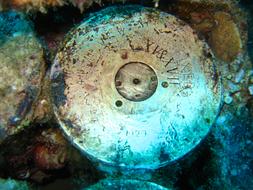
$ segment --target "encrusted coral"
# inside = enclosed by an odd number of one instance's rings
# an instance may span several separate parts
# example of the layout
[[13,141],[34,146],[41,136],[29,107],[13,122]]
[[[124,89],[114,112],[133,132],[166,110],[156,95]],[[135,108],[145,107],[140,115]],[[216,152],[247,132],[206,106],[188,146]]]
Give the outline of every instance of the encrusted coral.
[[90,7],[93,3],[97,3],[99,4],[103,3],[101,1],[103,0],[69,0],[73,5],[79,8],[82,13],[86,7],[87,8]]
[[43,49],[33,32],[29,22],[25,18],[23,14],[19,14],[13,11],[0,13],[0,68],[0,112],[0,142],[8,136],[18,132],[30,123],[33,107],[34,100],[36,100],[40,92],[40,86],[42,78],[44,74],[45,65],[44,64]]
[[214,14],[214,18],[217,24],[217,25],[211,33],[210,43],[217,57],[224,61],[225,61],[229,62],[234,60],[239,53],[241,52],[242,44],[239,31],[236,25],[229,14],[222,12],[218,12]]
[[64,0],[12,0],[11,2],[11,6],[23,9],[29,10],[33,9],[37,9],[41,11],[41,12],[45,12],[47,10],[44,8],[51,6],[53,7],[58,6],[62,6],[64,4]]
[[[74,6],[79,8],[81,12],[82,12],[89,7],[94,3],[102,5],[102,0],[0,0],[0,11],[4,9],[14,8],[16,9],[28,11],[35,11],[46,12],[48,7],[57,7],[62,6],[67,4],[71,4]],[[127,0],[105,0],[103,1],[120,2],[124,2]],[[156,3],[159,0],[155,0]]]
[[26,182],[18,181],[10,179],[0,179],[0,189],[11,190],[18,190],[16,189],[23,190],[28,190],[30,189],[29,186]]

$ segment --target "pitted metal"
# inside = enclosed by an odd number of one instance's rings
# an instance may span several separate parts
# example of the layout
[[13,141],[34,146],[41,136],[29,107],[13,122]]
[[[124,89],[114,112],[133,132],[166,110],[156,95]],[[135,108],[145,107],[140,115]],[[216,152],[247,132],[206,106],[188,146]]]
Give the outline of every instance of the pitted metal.
[[142,101],[147,99],[151,97],[155,92],[157,88],[158,83],[156,74],[152,68],[145,64],[140,62],[131,62],[122,66],[118,71],[115,77],[115,86],[118,92],[125,98],[131,101]]
[[[219,112],[222,95],[220,79],[215,67],[212,53],[208,46],[200,40],[190,26],[173,16],[153,9],[136,6],[108,8],[91,16],[69,34],[62,48],[57,54],[51,71],[52,91],[55,114],[61,127],[71,142],[92,159],[104,164],[108,164],[117,167],[136,169],[152,169],[160,167],[183,156],[197,146],[209,131]],[[140,63],[152,69],[147,72],[138,67],[139,71],[128,71],[124,74],[125,79],[120,81],[122,86],[126,80],[130,84],[131,79],[139,79],[134,82],[141,85],[144,79],[144,86],[139,89],[133,87],[134,83],[124,89],[124,93],[117,88],[118,72],[130,63]],[[140,99],[136,100],[132,96],[138,90]]]

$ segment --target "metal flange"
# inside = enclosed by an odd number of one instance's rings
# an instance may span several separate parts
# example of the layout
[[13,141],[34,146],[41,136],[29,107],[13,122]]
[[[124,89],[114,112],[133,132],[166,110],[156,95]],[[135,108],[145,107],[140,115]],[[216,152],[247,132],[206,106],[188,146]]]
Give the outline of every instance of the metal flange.
[[70,32],[63,46],[57,54],[51,72],[53,104],[55,114],[61,127],[71,142],[92,159],[101,163],[119,167],[135,169],[152,169],[160,167],[183,156],[197,146],[209,131],[219,112],[222,96],[220,78],[215,68],[215,64],[211,51],[207,45],[199,39],[191,27],[172,15],[149,8],[145,8],[138,6],[124,6],[122,7],[111,7],[94,14]]

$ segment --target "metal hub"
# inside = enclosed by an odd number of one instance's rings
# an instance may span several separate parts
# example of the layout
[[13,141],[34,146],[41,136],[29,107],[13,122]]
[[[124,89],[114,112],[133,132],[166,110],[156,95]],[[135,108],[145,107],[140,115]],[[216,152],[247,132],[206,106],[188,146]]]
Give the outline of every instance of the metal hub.
[[128,100],[133,101],[143,101],[147,99],[152,96],[155,92],[157,87],[158,81],[157,77],[153,69],[149,66],[143,63],[139,62],[130,62],[132,63],[128,63],[120,68],[117,73],[115,79],[115,84],[116,88],[120,95],[121,95]]
[[211,51],[205,43],[199,40],[192,29],[187,25],[173,16],[153,9],[136,6],[112,7],[94,14],[69,34],[64,46],[57,54],[51,73],[55,114],[62,128],[71,142],[94,161],[116,167],[133,169],[144,168],[154,169],[162,166],[183,156],[197,146],[209,131],[219,111],[222,96],[220,80],[215,68]]

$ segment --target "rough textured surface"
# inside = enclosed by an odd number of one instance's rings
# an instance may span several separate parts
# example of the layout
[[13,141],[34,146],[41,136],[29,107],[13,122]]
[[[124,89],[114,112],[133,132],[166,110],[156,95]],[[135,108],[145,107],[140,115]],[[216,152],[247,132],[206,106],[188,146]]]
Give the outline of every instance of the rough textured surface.
[[5,190],[28,190],[30,189],[29,185],[25,182],[18,181],[9,179],[5,180],[4,179],[0,179],[0,189]]
[[240,36],[239,31],[236,25],[229,14],[224,12],[216,12],[214,15],[214,20],[216,24],[211,32],[210,43],[214,51],[216,56],[224,61],[229,62],[233,61],[242,50],[242,44]]
[[[248,1],[245,7],[249,8],[251,5],[251,15],[246,15],[249,17],[242,17],[248,10],[241,10],[237,7],[233,7],[232,10],[222,6],[211,5],[211,6],[201,3],[183,3],[189,0],[185,0],[180,4],[168,4],[168,0],[164,0],[165,4],[160,1],[159,7],[171,13],[184,20],[192,26],[200,36],[208,41],[209,34],[212,29],[213,14],[218,11],[226,12],[232,16],[234,22],[240,31],[243,47],[242,52],[243,56],[239,55],[234,61],[219,64],[223,80],[225,95],[233,101],[229,104],[225,104],[216,125],[211,131],[207,137],[195,151],[173,164],[150,173],[144,172],[140,174],[130,173],[127,178],[151,181],[169,188],[173,187],[178,190],[239,190],[248,190],[252,188],[252,179],[253,173],[252,169],[253,135],[252,123],[253,113],[253,96],[248,89],[253,85],[253,76],[252,63],[247,55],[248,53],[253,59],[253,47],[252,38],[253,30],[252,23],[253,4],[251,0],[241,0],[244,2]],[[64,168],[50,171],[37,169],[32,161],[34,153],[30,151],[36,144],[42,142],[36,138],[42,136],[43,142],[47,141],[52,142],[48,135],[41,135],[41,124],[34,128],[29,128],[28,131],[12,138],[12,140],[0,147],[0,176],[4,178],[10,177],[36,182],[36,186],[42,183],[45,185],[37,187],[41,190],[56,189],[72,189],[79,190],[97,182],[97,180],[103,178],[101,172],[97,172],[96,168],[92,168],[92,163],[87,161],[80,153],[71,147],[71,157]],[[52,53],[58,47],[54,42],[57,31],[62,37],[67,28],[56,25],[54,21],[60,21],[64,24],[67,23],[71,26],[79,22],[83,17],[76,19],[79,10],[69,6],[62,9],[54,10],[52,15],[52,10],[47,14],[41,14],[36,18],[48,17],[48,20],[36,19],[36,23],[45,33],[48,37],[50,47],[53,43]],[[123,178],[127,176],[118,173],[117,178]],[[247,30],[250,29],[249,40],[247,42]],[[252,27],[247,28],[247,20]],[[56,133],[49,130],[51,135]],[[57,37],[58,42],[62,39]],[[51,146],[49,142],[46,146]],[[110,173],[107,176],[112,177]],[[43,37],[42,33],[38,33]],[[246,50],[247,45],[249,49]]]
[[[76,7],[80,9],[81,13],[82,12],[90,7],[94,4],[97,4],[102,5],[104,1],[105,2],[111,2],[111,0],[64,0],[5,0],[1,0],[0,3],[0,11],[3,9],[10,9],[12,8],[29,12],[32,11],[39,11],[45,13],[46,13],[48,8],[53,8],[60,7],[64,5],[71,5]],[[112,2],[125,2],[125,0],[116,0]]]
[[106,179],[107,180],[103,180],[96,184],[90,187],[83,189],[83,190],[87,189],[88,190],[126,190],[148,190],[168,190],[168,189],[154,183],[142,181],[134,180],[129,180],[125,179],[120,180]]
[[9,177],[20,180],[24,180],[39,184],[46,184],[45,189],[53,189],[57,188],[68,189],[80,189],[95,183],[104,176],[100,173],[98,173],[91,163],[68,143],[65,139],[60,130],[54,127],[49,128],[45,126],[41,126],[34,129],[25,130],[18,134],[8,139],[0,145],[0,176],[3,178],[9,178]]
[[[155,7],[159,7],[159,5],[165,2],[161,0],[149,0],[145,1],[137,0],[7,0],[0,0],[0,11],[3,9],[15,8],[19,10],[30,11],[39,11],[45,13],[47,12],[47,9],[60,7],[66,5],[71,5],[77,7],[82,12],[86,10],[92,6],[93,5],[98,5],[103,6],[104,3],[129,3],[127,2],[134,3],[146,3],[151,4]],[[231,6],[231,4],[238,4],[237,0],[178,0],[178,2],[183,3],[190,3],[207,4],[217,6]],[[173,0],[168,2],[169,3],[174,2]]]
[[198,32],[199,36],[204,37],[212,49],[218,59],[226,62],[230,62],[234,61],[238,57],[245,47],[243,47],[247,40],[247,35],[243,34],[242,31],[245,31],[247,26],[247,21],[245,18],[247,13],[240,10],[236,4],[237,3],[230,3],[230,1],[226,1],[224,4],[216,2],[210,3],[190,1],[176,1],[170,6],[168,6],[170,12],[179,16],[179,17],[187,22]]
[[[190,27],[173,16],[151,9],[135,6],[127,7],[112,7],[95,14],[88,19],[69,34],[63,47],[57,54],[51,73],[53,98],[56,116],[66,134],[72,142],[86,154],[107,164],[128,168],[156,168],[178,159],[194,148],[207,134],[219,111],[221,103],[221,89],[219,77],[216,72],[210,49],[203,42],[199,40]],[[153,68],[158,78],[158,85],[154,94],[144,101],[136,102],[124,98],[115,90],[115,75],[122,66],[133,62],[141,62]],[[152,74],[139,84],[140,85],[149,81],[153,77]],[[124,81],[118,81],[123,85]]]
[[[115,86],[118,92],[125,98],[131,101],[143,101],[151,97],[155,92],[157,88],[158,82],[158,80],[155,72],[152,68],[145,64],[136,62],[132,62],[125,65],[119,69],[115,77]],[[168,83],[166,83],[167,85],[168,87]]]
[[47,8],[50,7],[56,7],[61,6],[63,5],[65,1],[63,0],[2,0],[1,2],[0,0],[0,4],[3,10],[14,8],[15,9],[27,11],[35,11],[46,12]]
[[69,152],[67,144],[67,142],[63,136],[61,135],[61,131],[53,129],[48,129],[50,130],[44,130],[41,134],[41,135],[37,137],[37,142],[38,142],[34,149],[34,162],[36,166],[42,170],[51,170],[60,169],[64,167],[69,159]]
[[38,10],[42,12],[46,12],[46,8],[51,7],[55,7],[64,5],[64,0],[11,0],[8,4],[14,7],[14,8],[23,9],[27,11],[34,10]]
[[0,141],[4,139],[7,136],[15,133],[30,123],[34,102],[37,98],[40,92],[42,78],[44,74],[44,67],[43,50],[37,39],[33,33],[29,24],[22,15],[14,12],[0,13],[0,91]]

